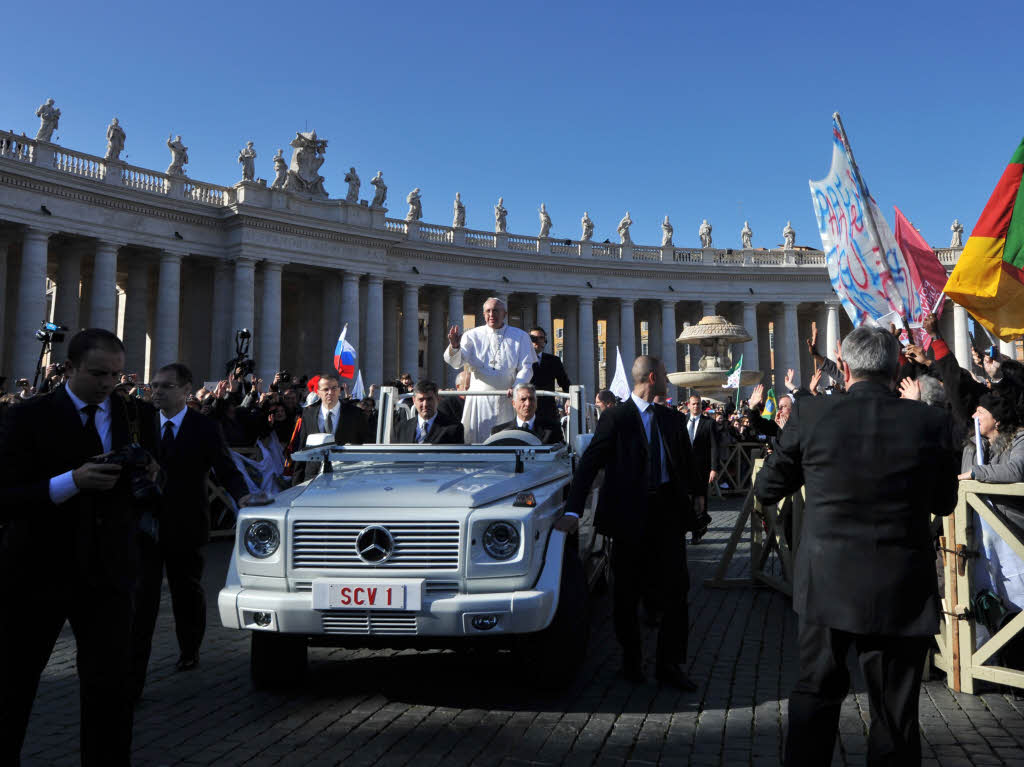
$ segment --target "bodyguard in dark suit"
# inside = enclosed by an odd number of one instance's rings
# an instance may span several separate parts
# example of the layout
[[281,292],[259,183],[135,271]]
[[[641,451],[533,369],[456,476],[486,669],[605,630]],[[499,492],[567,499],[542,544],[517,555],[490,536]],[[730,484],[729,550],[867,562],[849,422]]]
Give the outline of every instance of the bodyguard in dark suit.
[[[346,400],[340,400],[341,391],[338,374],[333,370],[321,374],[317,390],[321,401],[302,409],[300,434],[298,442],[299,450],[304,449],[309,435],[319,433],[329,433],[334,434],[336,445],[373,443],[375,438],[374,430],[359,407]],[[296,462],[293,475],[293,485],[298,484],[315,475],[318,469],[317,462]]]
[[564,441],[559,421],[545,419],[539,412],[538,398],[535,385],[531,383],[520,383],[513,388],[512,404],[516,412],[516,417],[512,420],[495,425],[491,431],[491,435],[507,430],[521,430],[529,432],[538,438],[542,444],[557,444]]
[[702,399],[697,395],[692,395],[687,402],[686,430],[692,449],[697,475],[703,479],[704,512],[698,520],[698,527],[692,534],[692,543],[698,543],[706,532],[711,519],[706,510],[709,485],[716,479],[720,460],[719,440],[713,421],[702,413]]
[[[22,497],[25,503],[0,507],[0,594],[5,617],[0,623],[0,765],[17,764],[38,683],[64,622],[69,621],[75,637],[80,688],[81,756],[83,765],[129,765],[132,728],[132,707],[127,685],[131,655],[132,605],[138,570],[137,527],[138,504],[133,496],[128,469],[93,462],[89,458],[136,442],[155,453],[154,410],[139,400],[112,393],[124,365],[124,347],[115,335],[103,329],[87,329],[73,336],[67,350],[71,371],[67,383],[51,393],[28,400],[8,410],[0,428],[0,486],[4,497]],[[159,468],[152,461],[150,476]]]
[[680,667],[687,655],[688,606],[687,595],[689,586],[684,535],[696,525],[695,508],[701,510],[703,499],[682,417],[676,411],[653,403],[654,397],[667,391],[667,376],[664,364],[656,358],[641,355],[631,367],[634,386],[631,398],[603,413],[589,447],[583,455],[571,484],[565,515],[555,526],[571,532],[583,511],[588,493],[600,469],[605,469],[594,522],[598,531],[612,538],[613,612],[616,635],[624,650],[624,676],[637,684],[644,679],[637,608],[642,595],[651,594],[664,610],[657,641],[656,677],[664,683],[689,692],[697,689]]
[[206,597],[202,582],[205,546],[209,537],[209,505],[206,480],[212,468],[218,480],[242,505],[248,500],[246,483],[231,458],[222,432],[216,422],[186,407],[185,401],[192,383],[192,374],[186,366],[176,363],[162,367],[152,379],[153,403],[161,412],[154,418],[161,436],[157,456],[166,477],[165,490],[154,525],[145,518],[140,537],[142,573],[136,595],[136,616],[133,631],[133,695],[140,697],[143,687],[151,649],[152,637],[159,609],[161,587],[165,567],[179,648],[178,671],[196,668],[206,625]]
[[397,443],[464,444],[464,428],[461,422],[453,421],[439,411],[438,387],[434,382],[423,379],[414,384],[413,403],[416,415],[401,422],[398,427],[393,442]]
[[[441,398],[438,407],[438,412],[446,417],[449,421],[461,422],[465,404],[465,398],[462,396],[446,396]],[[460,391],[464,391],[468,389],[471,375],[468,370],[463,370],[457,375],[455,389]]]
[[[539,360],[533,364],[533,377],[531,381],[537,389],[553,391],[556,382],[563,391],[568,392],[570,385],[570,380],[560,358],[555,355],[543,352],[547,342],[547,335],[545,329],[538,327],[532,327],[529,332],[530,338]],[[538,413],[547,421],[558,421],[560,416],[554,397],[539,397],[537,409]]]
[[929,514],[949,515],[956,504],[958,459],[951,443],[949,418],[942,410],[898,397],[893,391],[898,365],[899,344],[891,333],[862,325],[844,339],[842,351],[847,397],[803,397],[796,402],[776,449],[758,475],[754,492],[765,503],[774,503],[805,485],[807,501],[795,563],[793,605],[799,616],[800,676],[790,698],[786,765],[830,765],[841,705],[850,685],[845,656],[853,644],[868,688],[871,712],[868,748],[868,765],[916,765],[921,759],[918,713],[920,684],[928,645],[939,627],[939,601]]

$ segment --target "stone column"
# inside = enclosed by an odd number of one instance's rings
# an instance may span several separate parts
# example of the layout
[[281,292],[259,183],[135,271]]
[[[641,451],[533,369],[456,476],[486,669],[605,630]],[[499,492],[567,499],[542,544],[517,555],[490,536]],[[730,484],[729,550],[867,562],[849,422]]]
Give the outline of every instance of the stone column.
[[257,342],[258,357],[255,357],[259,366],[257,375],[264,380],[265,387],[269,386],[275,374],[281,367],[281,323],[282,307],[281,303],[282,291],[281,284],[283,264],[274,262],[264,262],[262,272],[261,318],[259,338]]
[[674,299],[662,299],[661,304],[661,346],[655,353],[659,355],[664,363],[668,372],[675,372],[677,363],[676,340],[678,336],[676,329],[676,303]]
[[588,401],[592,401],[595,393],[595,380],[594,376],[595,364],[594,346],[595,326],[593,311],[593,298],[582,295],[579,299],[578,314],[578,341],[579,383],[586,387],[586,393]]
[[618,344],[628,379],[628,374],[636,357],[635,337],[636,331],[634,316],[635,300],[630,298],[624,298],[620,300],[619,323],[619,335]]
[[383,379],[383,349],[384,345],[383,332],[383,278],[375,275],[369,275],[367,281],[366,318],[365,339],[365,350],[362,354],[364,383],[367,393],[371,384],[375,383],[379,386]]
[[744,342],[742,350],[743,358],[743,369],[748,370],[761,370],[758,341],[759,333],[757,318],[757,302],[743,302],[743,326],[752,339],[748,342]]
[[[68,342],[73,334],[79,330],[80,305],[81,255],[81,246],[76,244],[69,247],[59,254],[56,278],[56,294],[54,312],[54,322],[65,325],[69,329],[65,334],[65,341],[53,344],[52,348],[51,359],[56,362],[64,361]],[[0,326],[2,326],[2,317],[0,317]]]
[[346,338],[356,351],[358,364],[358,358],[362,351],[360,347],[361,339],[359,321],[360,317],[359,304],[359,287],[360,275],[352,272],[345,272],[342,285],[342,310],[341,315],[342,325],[338,329],[338,333],[346,323],[348,327]]
[[552,325],[551,308],[551,299],[550,295],[537,294],[536,301],[536,313],[535,320],[537,326],[544,328],[549,340],[549,351],[553,349],[554,339],[554,333]]
[[409,372],[415,381],[420,378],[418,363],[419,340],[418,331],[419,285],[407,282],[403,285],[402,308],[401,357],[401,373]]
[[399,300],[393,287],[384,291],[382,308],[383,318],[383,373],[382,384],[395,380],[398,376],[398,344],[397,323],[399,312]]
[[[457,325],[461,331],[466,330],[463,326],[465,292],[462,288],[450,287],[448,294],[448,313],[447,322],[448,326]],[[444,363],[448,385],[454,389],[456,378],[460,372]],[[442,356],[448,345],[446,327],[445,335],[442,339]]]
[[5,327],[7,296],[7,270],[9,243],[4,237],[0,236],[0,371],[7,369],[6,363],[5,352],[6,329]]
[[[235,263],[234,269],[233,292],[233,303],[231,325],[228,332],[231,353],[233,357],[235,332],[244,328],[252,332],[254,328],[255,284],[255,262],[248,258],[238,258]],[[260,351],[254,342],[257,339],[251,339],[249,355],[256,360]]]
[[[125,317],[122,341],[126,351],[125,372],[137,374],[139,382],[145,379],[149,295],[149,264],[138,257],[134,257],[127,266],[127,278],[125,286]],[[200,381],[195,383],[197,388],[201,385]],[[197,378],[199,371],[193,371]],[[61,291],[58,284],[58,297]],[[213,336],[215,344],[217,335]]]
[[953,304],[954,336],[954,354],[961,368],[972,370],[973,362],[971,352],[971,342],[968,323],[968,312],[958,304]]
[[182,256],[178,254],[163,252],[160,258],[156,303],[156,312],[154,326],[154,339],[152,360],[155,370],[167,364],[179,361],[181,264]]
[[440,288],[434,288],[431,293],[429,307],[429,314],[427,331],[428,335],[428,360],[427,377],[433,381],[441,388],[445,388],[445,371],[447,367],[442,356],[447,345],[447,328],[445,324],[445,297],[442,293]]
[[24,233],[18,291],[17,307],[14,319],[14,342],[11,363],[8,367],[10,381],[25,377],[31,381],[35,374],[40,352],[40,343],[34,336],[35,332],[46,318],[46,285],[49,232],[33,228],[27,228]]
[[717,303],[713,301],[705,301],[702,305],[702,315],[701,319],[706,316],[713,316],[717,315]]
[[[777,384],[784,384],[787,368],[793,368],[795,372],[794,385],[799,385],[801,378],[801,372],[799,368],[799,344],[797,318],[797,304],[793,302],[784,302],[780,316],[781,321],[777,330],[775,340],[776,356],[776,378]],[[776,394],[780,396],[785,392],[777,387]],[[781,352],[781,361],[779,357]]]
[[95,253],[90,297],[89,314],[91,326],[116,332],[117,308],[117,292],[116,288],[117,256],[120,245],[102,241],[97,244]]
[[840,334],[840,320],[839,315],[840,303],[833,301],[827,301],[826,306],[827,316],[826,320],[825,349],[818,347],[818,352],[823,354],[828,358],[835,361],[836,354],[835,350]]
[[582,379],[578,362],[580,358],[579,347],[579,332],[577,298],[569,295],[565,300],[565,309],[563,319],[563,364],[571,381],[578,382]]
[[620,343],[620,313],[617,307],[612,302],[606,318],[606,366],[605,371],[606,387],[610,386],[614,376],[617,363],[616,350]]
[[662,327],[662,314],[654,307],[653,302],[649,302],[647,314],[648,332],[648,351],[649,355],[660,358],[664,349]]
[[[230,273],[230,263],[224,260],[218,260],[215,265],[213,276],[213,303],[211,315],[211,339],[208,380],[219,380],[225,376],[226,364],[232,355],[233,345],[233,333],[231,328],[232,312],[232,287],[233,279]],[[132,301],[129,293],[128,300]]]

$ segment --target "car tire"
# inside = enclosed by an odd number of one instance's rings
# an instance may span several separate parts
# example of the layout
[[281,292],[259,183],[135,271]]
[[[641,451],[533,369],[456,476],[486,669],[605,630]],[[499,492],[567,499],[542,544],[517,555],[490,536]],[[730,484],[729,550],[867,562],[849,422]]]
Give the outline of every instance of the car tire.
[[250,664],[252,681],[257,688],[266,689],[288,687],[299,683],[304,677],[308,662],[306,637],[254,631],[251,637]]
[[550,690],[564,689],[573,682],[585,658],[589,636],[589,606],[585,572],[575,546],[570,543],[563,558],[558,606],[552,623],[544,630],[522,638],[518,650],[520,659],[524,665],[525,676],[538,688]]

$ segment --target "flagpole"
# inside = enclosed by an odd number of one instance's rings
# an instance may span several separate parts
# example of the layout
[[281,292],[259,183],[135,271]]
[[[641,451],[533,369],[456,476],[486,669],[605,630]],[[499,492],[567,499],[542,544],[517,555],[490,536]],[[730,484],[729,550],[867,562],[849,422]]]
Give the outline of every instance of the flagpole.
[[[856,176],[857,182],[862,195],[864,211],[870,231],[879,249],[884,264],[885,254],[883,250],[883,244],[878,233],[877,225],[873,216],[871,202],[871,197],[852,152],[852,147],[850,143],[839,113],[837,110],[833,114],[833,118],[840,130],[844,147]],[[906,317],[902,317],[904,328],[909,333]],[[904,307],[908,312],[910,307]]]

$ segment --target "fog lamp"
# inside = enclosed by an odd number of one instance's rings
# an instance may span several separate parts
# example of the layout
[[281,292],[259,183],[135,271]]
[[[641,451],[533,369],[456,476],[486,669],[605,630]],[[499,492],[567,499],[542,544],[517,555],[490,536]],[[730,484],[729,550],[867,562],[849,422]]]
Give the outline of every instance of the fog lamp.
[[268,612],[257,611],[253,615],[253,620],[255,624],[261,627],[265,627],[270,625],[272,621],[272,613]]
[[498,616],[494,615],[479,615],[472,618],[471,623],[474,629],[485,631],[492,629],[498,624]]

